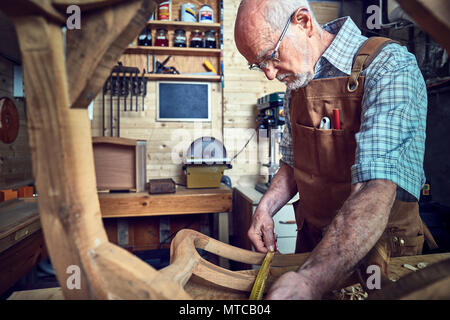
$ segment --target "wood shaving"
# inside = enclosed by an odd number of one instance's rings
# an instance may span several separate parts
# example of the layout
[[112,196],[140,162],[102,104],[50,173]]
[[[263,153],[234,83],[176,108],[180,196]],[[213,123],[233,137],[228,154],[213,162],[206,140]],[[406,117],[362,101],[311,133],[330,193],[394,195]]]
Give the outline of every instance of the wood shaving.
[[364,291],[360,284],[356,284],[356,285],[344,288],[339,291],[340,290],[337,290],[333,291],[333,292],[339,300],[364,300],[368,298],[368,294]]

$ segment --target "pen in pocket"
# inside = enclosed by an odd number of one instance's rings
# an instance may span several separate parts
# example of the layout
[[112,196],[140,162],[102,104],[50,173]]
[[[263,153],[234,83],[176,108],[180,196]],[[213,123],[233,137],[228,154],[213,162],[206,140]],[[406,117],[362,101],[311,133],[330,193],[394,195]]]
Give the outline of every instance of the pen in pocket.
[[333,119],[334,129],[339,130],[341,130],[340,120],[340,116],[339,109],[333,109]]

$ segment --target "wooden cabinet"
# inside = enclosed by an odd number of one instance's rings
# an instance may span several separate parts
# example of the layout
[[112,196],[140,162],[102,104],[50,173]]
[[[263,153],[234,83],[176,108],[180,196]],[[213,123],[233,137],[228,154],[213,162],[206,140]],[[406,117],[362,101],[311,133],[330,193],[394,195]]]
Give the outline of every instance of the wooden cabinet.
[[[221,19],[221,0],[204,0],[200,1],[194,0],[188,1],[172,0],[170,21],[158,20],[158,11],[155,12],[155,20],[149,20],[148,27],[150,27],[152,35],[152,46],[137,46],[137,39],[127,48],[121,59],[123,65],[130,66],[137,66],[141,71],[145,69],[146,73],[146,77],[152,80],[171,80],[214,81],[221,82],[221,54],[220,43],[222,22]],[[205,4],[210,6],[214,12],[214,23],[187,22],[181,21],[181,5],[187,2],[194,4],[196,8],[197,18],[199,9]],[[189,48],[189,41],[191,34],[194,30],[200,30],[203,36],[205,31],[214,30],[216,35],[216,48]],[[161,74],[153,73],[154,69],[154,62],[158,61],[162,62],[169,56],[171,56],[166,65],[175,67],[181,74]],[[168,32],[169,47],[164,47],[155,46],[156,33],[159,28],[165,28]],[[175,30],[180,29],[185,30],[187,46],[186,48],[174,47]],[[203,65],[206,59],[218,73],[215,75],[206,75],[202,74],[210,71]]]

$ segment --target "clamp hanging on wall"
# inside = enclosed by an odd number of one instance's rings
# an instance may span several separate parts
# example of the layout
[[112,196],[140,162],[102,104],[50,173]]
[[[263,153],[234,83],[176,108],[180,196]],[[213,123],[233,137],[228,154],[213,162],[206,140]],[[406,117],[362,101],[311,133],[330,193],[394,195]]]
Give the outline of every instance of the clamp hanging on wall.
[[105,98],[109,93],[109,102],[110,106],[109,117],[109,122],[110,136],[113,136],[114,108],[114,99],[116,103],[117,127],[117,137],[120,137],[120,122],[121,100],[122,100],[124,112],[131,111],[139,112],[139,98],[141,98],[141,110],[144,111],[144,99],[147,93],[147,79],[145,76],[145,70],[144,68],[142,74],[139,74],[139,69],[135,67],[128,67],[124,66],[119,61],[118,66],[114,67],[109,77],[106,81],[103,87],[102,98],[102,136],[105,136],[106,129],[105,116]]

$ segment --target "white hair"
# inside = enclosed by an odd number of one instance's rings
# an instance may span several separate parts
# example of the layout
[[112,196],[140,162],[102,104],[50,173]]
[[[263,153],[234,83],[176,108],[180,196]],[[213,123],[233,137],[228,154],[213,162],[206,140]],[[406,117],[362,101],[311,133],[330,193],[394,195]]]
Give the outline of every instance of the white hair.
[[307,0],[284,0],[282,1],[278,0],[267,0],[267,6],[264,13],[266,20],[270,27],[278,31],[282,31],[284,27],[292,13],[296,11],[299,7],[306,7],[310,13],[314,24],[319,30],[321,29],[309,4]]
[[[306,7],[310,13],[312,18],[313,23],[320,32],[321,30],[320,26],[316,19],[314,14],[307,0],[267,0],[267,6],[263,13],[266,21],[269,27],[274,31],[281,32],[285,26],[291,14],[301,7]],[[248,0],[242,0],[240,6],[242,6]],[[286,34],[289,36],[290,31]]]

